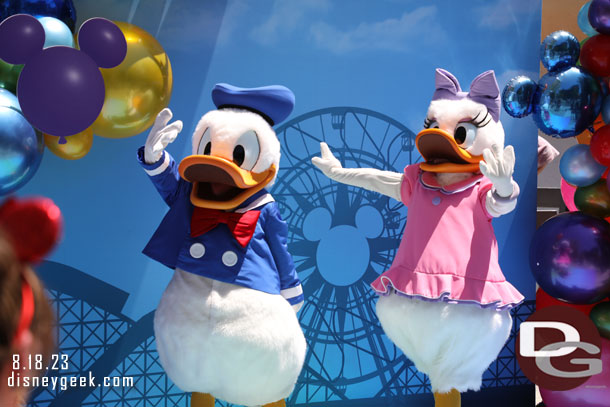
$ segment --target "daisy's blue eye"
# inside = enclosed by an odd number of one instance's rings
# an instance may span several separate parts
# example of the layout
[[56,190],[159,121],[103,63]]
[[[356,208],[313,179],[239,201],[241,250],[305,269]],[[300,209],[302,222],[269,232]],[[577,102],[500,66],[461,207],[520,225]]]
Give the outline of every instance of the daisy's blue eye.
[[466,149],[472,146],[476,137],[477,129],[476,125],[470,122],[462,122],[457,125],[454,131],[454,138],[457,144],[462,148]]

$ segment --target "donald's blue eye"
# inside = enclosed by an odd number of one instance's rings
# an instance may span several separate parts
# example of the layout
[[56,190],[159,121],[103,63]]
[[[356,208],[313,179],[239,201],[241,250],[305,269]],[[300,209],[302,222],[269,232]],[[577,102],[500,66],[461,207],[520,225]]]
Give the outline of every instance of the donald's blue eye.
[[236,165],[240,166],[243,164],[245,157],[245,151],[243,146],[241,145],[236,145],[233,151],[233,161]]
[[197,149],[197,154],[202,155],[210,155],[212,146],[211,141],[211,133],[209,128],[207,128],[202,135]]
[[248,130],[239,137],[233,150],[233,162],[244,170],[251,171],[257,163],[260,152],[260,146],[258,136],[254,130]]

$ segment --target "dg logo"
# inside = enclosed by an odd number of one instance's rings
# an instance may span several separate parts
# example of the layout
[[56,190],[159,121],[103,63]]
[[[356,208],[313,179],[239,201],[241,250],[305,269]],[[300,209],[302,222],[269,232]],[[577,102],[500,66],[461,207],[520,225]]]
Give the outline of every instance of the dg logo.
[[530,381],[546,389],[563,391],[575,388],[586,382],[592,376],[602,372],[601,349],[601,338],[597,329],[593,322],[583,313],[570,307],[558,305],[544,308],[533,313],[526,321],[521,324],[516,343],[516,350],[517,359],[522,371]]

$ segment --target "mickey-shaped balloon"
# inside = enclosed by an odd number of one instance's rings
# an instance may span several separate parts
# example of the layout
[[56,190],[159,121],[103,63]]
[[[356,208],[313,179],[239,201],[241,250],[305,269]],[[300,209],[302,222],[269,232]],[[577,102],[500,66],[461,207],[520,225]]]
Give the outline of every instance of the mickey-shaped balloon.
[[529,78],[521,76],[511,79],[503,91],[502,100],[504,108],[508,114],[514,117],[524,117],[532,112],[534,121],[540,130],[545,133],[557,137],[564,138],[576,136],[591,125],[599,114],[602,106],[603,92],[597,79],[586,71],[575,65],[578,60],[580,52],[580,45],[576,37],[565,31],[558,31],[547,36],[541,45],[540,54],[542,63],[550,71],[541,78],[537,84]]
[[111,21],[101,18],[92,18],[83,23],[78,34],[79,50],[64,46],[54,46],[43,50],[45,35],[42,25],[36,18],[22,13],[8,18],[0,24],[0,58],[11,64],[25,64],[17,85],[17,95],[24,115],[30,123],[44,133],[60,137],[59,143],[66,143],[65,137],[81,132],[90,126],[98,116],[103,106],[105,95],[104,81],[98,68],[112,68],[121,63],[126,54],[127,46],[125,38],[119,28]]

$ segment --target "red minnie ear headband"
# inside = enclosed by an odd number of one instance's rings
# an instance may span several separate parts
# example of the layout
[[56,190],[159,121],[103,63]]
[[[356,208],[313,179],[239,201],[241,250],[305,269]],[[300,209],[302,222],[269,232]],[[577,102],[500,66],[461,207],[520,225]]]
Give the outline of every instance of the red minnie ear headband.
[[[60,210],[49,198],[40,198],[20,199],[8,198],[0,208],[0,226],[4,231],[13,247],[16,256],[21,263],[37,263],[46,256],[59,240],[62,228],[62,219]],[[21,287],[22,297],[21,310],[16,332],[13,338],[14,343],[23,333],[30,328],[34,316],[35,304],[33,290],[22,270],[22,283]]]

